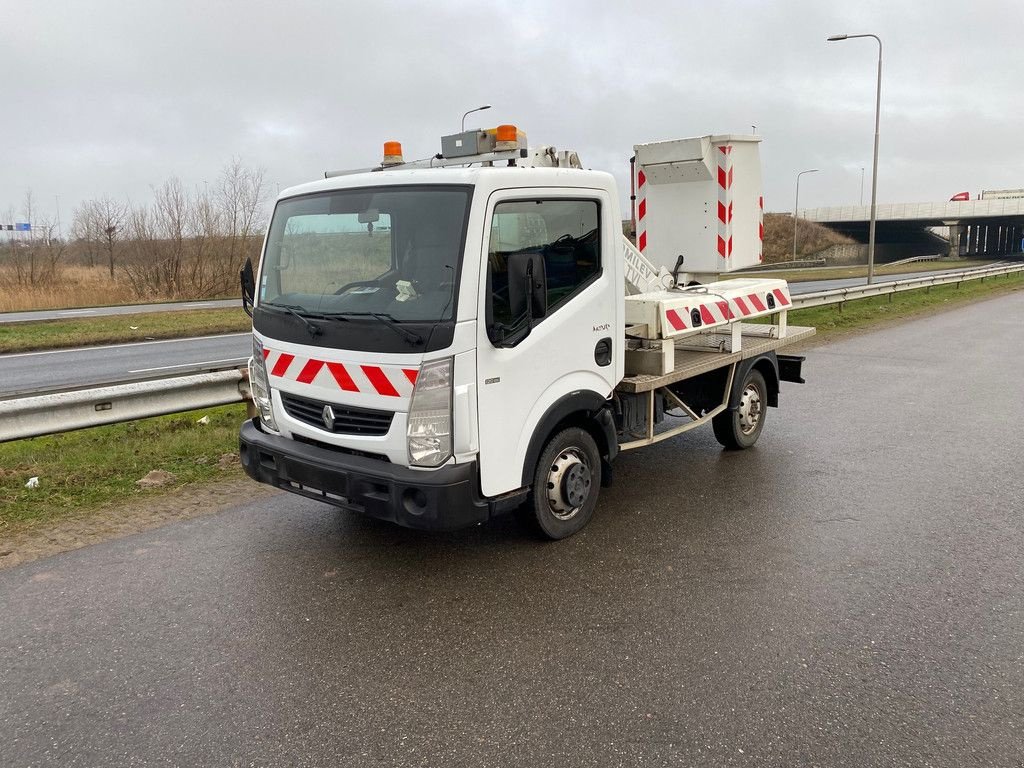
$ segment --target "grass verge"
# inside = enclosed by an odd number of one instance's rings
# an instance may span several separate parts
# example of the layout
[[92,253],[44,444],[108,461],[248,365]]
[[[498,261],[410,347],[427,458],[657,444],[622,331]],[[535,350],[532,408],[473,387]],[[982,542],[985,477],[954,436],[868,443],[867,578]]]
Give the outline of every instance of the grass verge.
[[[245,405],[240,404],[0,444],[0,536],[37,524],[55,520],[76,512],[98,508],[107,503],[161,494],[242,471],[237,463],[238,428],[245,418]],[[161,470],[171,475],[164,485],[150,489],[140,488],[136,483],[152,470]],[[33,477],[38,477],[38,488],[27,488],[25,484]],[[198,419],[209,416],[209,424],[199,424]]]
[[149,313],[63,320],[5,324],[0,325],[0,354],[85,346],[134,342],[158,339],[179,338],[249,331],[251,322],[240,307],[235,308]]

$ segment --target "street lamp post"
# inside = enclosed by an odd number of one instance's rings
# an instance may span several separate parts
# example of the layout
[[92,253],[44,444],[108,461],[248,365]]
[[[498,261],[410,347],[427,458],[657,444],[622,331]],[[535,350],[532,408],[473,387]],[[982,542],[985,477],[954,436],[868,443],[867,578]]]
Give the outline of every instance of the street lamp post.
[[871,206],[869,231],[868,270],[867,282],[872,284],[874,277],[874,263],[876,219],[877,181],[879,136],[880,98],[882,63],[882,42],[878,36],[873,34],[862,34],[848,35],[844,34],[831,36],[826,39],[831,42],[857,38],[874,38],[878,44],[878,53],[875,120]]
[[808,169],[798,173],[796,180],[796,192],[793,219],[794,224],[793,243],[793,256],[792,260],[796,262],[797,256],[797,228],[798,216],[799,194],[800,177],[805,174],[809,173],[818,172],[819,169]]
[[463,132],[465,132],[465,120],[468,115],[475,112],[480,111],[486,110],[491,108],[491,104],[486,104],[479,107],[471,109],[464,113],[462,117],[461,130]]

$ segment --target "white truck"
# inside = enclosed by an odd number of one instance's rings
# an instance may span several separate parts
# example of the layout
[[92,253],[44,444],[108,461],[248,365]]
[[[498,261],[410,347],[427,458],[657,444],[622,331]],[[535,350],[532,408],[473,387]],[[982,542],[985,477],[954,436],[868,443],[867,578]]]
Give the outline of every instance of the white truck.
[[618,453],[655,443],[709,422],[727,450],[753,446],[764,426],[767,406],[777,406],[780,381],[801,382],[802,357],[777,354],[778,349],[812,335],[814,329],[786,326],[790,297],[785,280],[718,277],[761,260],[762,205],[757,136],[719,135],[635,146],[637,247],[622,235],[619,200],[612,175],[582,168],[577,154],[548,146],[530,147],[522,131],[508,125],[443,137],[441,153],[425,160],[404,163],[400,144],[388,141],[379,167],[334,173],[279,194],[256,276],[248,263],[242,274],[244,303],[254,318],[250,378],[257,415],[240,428],[241,463],[252,479],[415,529],[456,529],[518,508],[547,537],[560,540],[588,523]]

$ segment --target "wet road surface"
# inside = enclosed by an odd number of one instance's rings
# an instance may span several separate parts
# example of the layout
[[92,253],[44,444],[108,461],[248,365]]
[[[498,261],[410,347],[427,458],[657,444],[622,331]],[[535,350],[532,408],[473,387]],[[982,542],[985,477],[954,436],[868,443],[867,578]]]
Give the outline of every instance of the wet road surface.
[[743,453],[722,453],[707,429],[623,456],[588,529],[563,543],[537,543],[508,518],[457,534],[430,535],[399,529],[284,495],[97,546],[0,572],[0,747],[5,765],[714,766],[1019,766],[1024,759],[1024,558],[1024,396],[1024,291],[807,351],[806,386],[786,385],[758,446]]

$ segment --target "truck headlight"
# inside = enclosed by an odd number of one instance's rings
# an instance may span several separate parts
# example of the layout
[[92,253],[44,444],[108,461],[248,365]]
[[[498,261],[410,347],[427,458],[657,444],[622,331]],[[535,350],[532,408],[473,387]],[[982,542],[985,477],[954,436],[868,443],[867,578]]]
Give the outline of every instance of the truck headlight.
[[253,354],[249,366],[250,380],[254,402],[258,409],[262,420],[266,426],[275,431],[279,431],[274,418],[271,397],[271,390],[265,363],[263,346],[259,340],[253,337]]
[[412,395],[408,417],[407,444],[410,465],[436,467],[447,461],[452,456],[452,378],[453,358],[448,358],[424,364],[419,371]]

